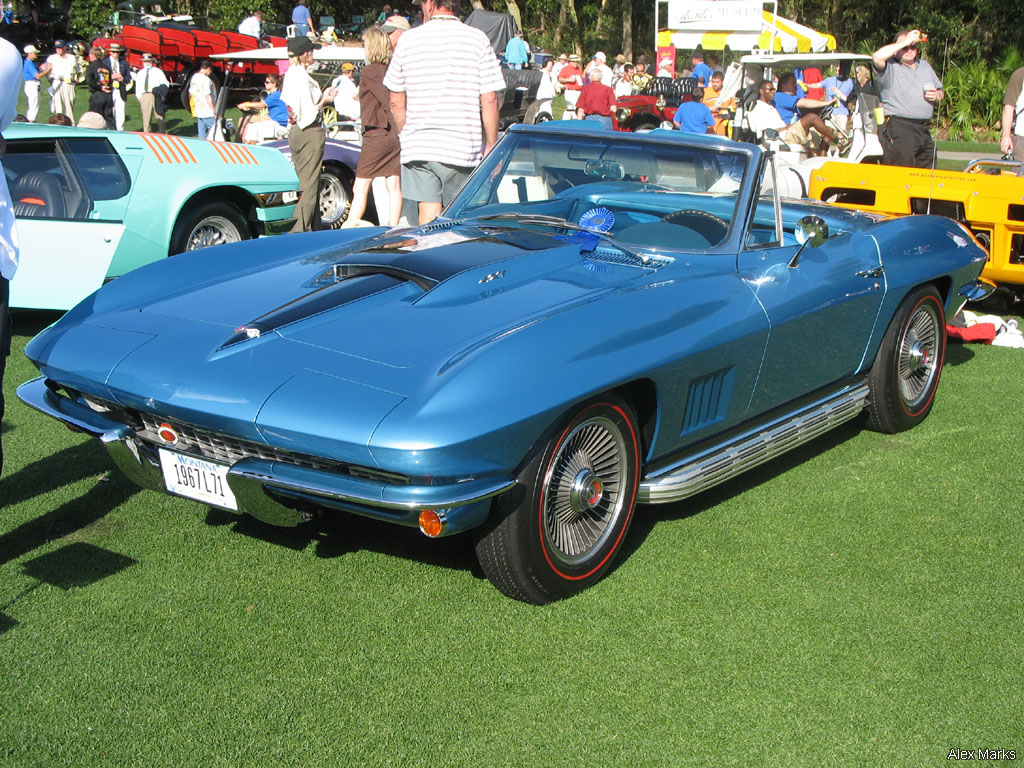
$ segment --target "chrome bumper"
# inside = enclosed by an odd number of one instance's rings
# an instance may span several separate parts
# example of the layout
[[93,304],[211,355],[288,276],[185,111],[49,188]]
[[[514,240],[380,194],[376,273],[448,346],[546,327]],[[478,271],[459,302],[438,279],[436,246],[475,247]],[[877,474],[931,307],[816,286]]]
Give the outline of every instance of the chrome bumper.
[[[246,458],[229,467],[227,475],[228,483],[238,502],[238,510],[274,525],[295,526],[307,519],[305,514],[292,506],[316,505],[341,509],[379,520],[416,527],[421,510],[438,511],[444,524],[442,535],[452,534],[478,525],[487,517],[488,505],[482,503],[512,488],[516,483],[515,478],[484,478],[446,485],[400,485],[375,482],[270,460]],[[152,490],[166,491],[155,446],[137,439],[131,427],[115,421],[51,389],[43,376],[20,385],[16,394],[25,404],[64,423],[70,428],[100,439],[121,471],[139,486]]]

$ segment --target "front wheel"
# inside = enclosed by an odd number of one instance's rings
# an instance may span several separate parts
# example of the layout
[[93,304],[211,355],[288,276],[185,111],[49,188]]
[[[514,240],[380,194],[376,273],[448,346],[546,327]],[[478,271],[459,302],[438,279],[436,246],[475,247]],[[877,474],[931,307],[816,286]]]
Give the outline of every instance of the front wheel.
[[333,167],[324,164],[321,171],[319,185],[319,199],[322,229],[338,229],[346,219],[352,201],[352,190],[351,183],[346,179]]
[[924,420],[931,409],[941,374],[946,342],[944,308],[940,297],[932,286],[922,286],[908,295],[900,305],[881,343],[868,378],[870,393],[867,427],[880,432],[893,433],[909,429]]
[[212,202],[200,205],[183,213],[175,225],[171,240],[169,254],[175,254],[221,244],[237,242],[248,239],[250,235],[244,218],[239,210],[232,203]]
[[602,397],[578,408],[521,472],[519,486],[496,501],[487,525],[477,533],[476,553],[481,567],[494,586],[509,597],[541,605],[577,593],[597,581],[609,569],[620,549],[634,512],[640,468],[640,447],[633,409],[616,397]]

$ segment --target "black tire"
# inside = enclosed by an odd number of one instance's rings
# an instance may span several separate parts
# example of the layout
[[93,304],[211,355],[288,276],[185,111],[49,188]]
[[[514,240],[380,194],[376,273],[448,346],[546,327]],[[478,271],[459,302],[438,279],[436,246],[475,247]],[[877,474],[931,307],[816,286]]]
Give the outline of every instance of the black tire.
[[171,239],[169,255],[173,255],[190,250],[249,239],[250,235],[245,219],[236,206],[226,202],[208,202],[185,210],[176,222]]
[[319,186],[319,199],[322,229],[339,229],[347,217],[352,199],[352,180],[334,164],[324,164],[321,170]]
[[867,410],[867,427],[873,430],[886,433],[895,433],[912,428],[925,419],[931,409],[941,374],[946,344],[945,318],[942,300],[933,286],[922,286],[910,293],[901,304],[883,338],[868,377],[870,392]]
[[484,572],[495,587],[509,597],[540,605],[573,595],[599,580],[612,564],[624,540],[635,509],[640,467],[639,434],[632,408],[616,397],[601,397],[578,408],[531,459],[520,474],[520,485],[495,501],[488,523],[477,531],[476,555]]

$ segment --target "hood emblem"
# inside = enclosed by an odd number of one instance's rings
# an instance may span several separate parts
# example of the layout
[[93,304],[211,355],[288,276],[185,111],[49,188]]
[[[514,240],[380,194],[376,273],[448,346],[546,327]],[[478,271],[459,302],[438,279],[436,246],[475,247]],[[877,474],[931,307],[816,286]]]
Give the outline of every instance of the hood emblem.
[[261,332],[258,328],[252,327],[240,326],[233,331],[238,334],[244,334],[248,339],[260,338]]
[[478,284],[483,284],[488,283],[494,280],[504,277],[506,271],[500,270],[484,277],[478,281]]
[[160,423],[158,430],[158,436],[167,444],[172,446],[177,444],[179,440],[179,435],[172,426],[166,423]]

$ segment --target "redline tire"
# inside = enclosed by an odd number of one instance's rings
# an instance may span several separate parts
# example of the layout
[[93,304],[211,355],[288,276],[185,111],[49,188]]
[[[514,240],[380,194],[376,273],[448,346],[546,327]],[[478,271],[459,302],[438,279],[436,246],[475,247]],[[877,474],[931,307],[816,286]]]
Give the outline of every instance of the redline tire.
[[489,522],[478,531],[476,551],[481,567],[494,586],[509,597],[540,605],[570,596],[590,586],[605,574],[619,554],[635,510],[640,468],[640,439],[633,410],[617,397],[606,396],[579,407],[520,473],[520,486],[495,501]]

